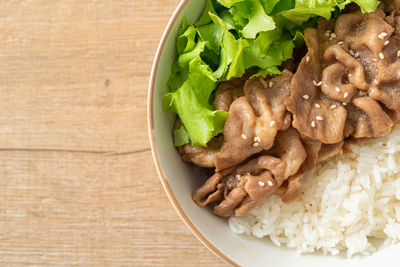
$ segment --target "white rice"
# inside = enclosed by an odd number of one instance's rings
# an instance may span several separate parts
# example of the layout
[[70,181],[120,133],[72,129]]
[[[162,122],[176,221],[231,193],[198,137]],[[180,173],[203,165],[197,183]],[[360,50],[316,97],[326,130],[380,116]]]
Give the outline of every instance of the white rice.
[[368,255],[376,250],[371,241],[377,238],[383,240],[385,245],[400,241],[400,169],[397,162],[400,162],[400,125],[396,125],[390,135],[358,145],[349,145],[345,147],[351,151],[320,164],[303,179],[303,192],[297,200],[289,205],[284,204],[278,196],[272,196],[244,217],[233,217],[228,221],[232,231],[239,234],[253,235],[260,238],[268,237],[278,246],[285,244],[301,253],[309,253],[320,250],[324,253],[336,255],[343,251],[350,257],[356,254]]

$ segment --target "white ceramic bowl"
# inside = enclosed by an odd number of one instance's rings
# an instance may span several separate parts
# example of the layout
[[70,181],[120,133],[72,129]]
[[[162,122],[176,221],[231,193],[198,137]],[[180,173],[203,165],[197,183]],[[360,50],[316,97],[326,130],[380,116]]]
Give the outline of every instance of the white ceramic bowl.
[[170,72],[171,65],[176,58],[175,40],[183,17],[186,16],[190,22],[194,22],[200,16],[206,0],[182,0],[172,16],[162,38],[155,57],[150,79],[148,99],[148,119],[150,140],[154,161],[162,184],[172,204],[181,218],[197,238],[214,253],[233,265],[252,266],[306,267],[344,266],[359,267],[376,266],[400,266],[396,257],[400,251],[399,246],[386,247],[367,257],[357,257],[350,259],[338,256],[325,256],[320,254],[310,255],[298,255],[295,251],[284,246],[280,247],[275,246],[267,239],[260,239],[232,233],[226,220],[213,215],[208,208],[199,208],[191,199],[192,192],[199,187],[204,179],[195,168],[183,162],[173,144],[172,132],[175,116],[162,110],[162,95],[168,91],[166,85]]

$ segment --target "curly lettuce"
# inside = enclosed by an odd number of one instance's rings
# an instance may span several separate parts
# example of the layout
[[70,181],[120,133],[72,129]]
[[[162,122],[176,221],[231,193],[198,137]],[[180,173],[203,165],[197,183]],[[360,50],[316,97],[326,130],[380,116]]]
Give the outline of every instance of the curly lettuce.
[[307,21],[312,17],[322,17],[329,20],[332,16],[332,12],[337,8],[341,10],[348,4],[352,2],[358,4],[361,8],[362,12],[373,12],[376,8],[378,6],[379,2],[375,0],[317,0],[295,0],[293,8],[283,11],[282,14],[284,16],[295,23],[299,24],[303,23]]
[[281,73],[280,68],[283,62],[291,58],[295,47],[304,44],[304,37],[302,32],[306,27],[315,26],[318,17],[329,19],[351,2],[358,4],[363,12],[373,12],[380,3],[376,0],[208,0],[200,17],[194,24],[190,24],[184,19],[178,35],[176,44],[177,58],[171,68],[171,74],[167,83],[170,92],[163,96],[164,109],[176,113],[182,122],[182,126],[174,131],[175,146],[180,146],[190,143],[196,146],[206,146],[211,139],[222,132],[229,113],[213,108],[214,93],[218,83],[242,76],[248,68],[255,70],[255,74],[250,77],[276,75]]

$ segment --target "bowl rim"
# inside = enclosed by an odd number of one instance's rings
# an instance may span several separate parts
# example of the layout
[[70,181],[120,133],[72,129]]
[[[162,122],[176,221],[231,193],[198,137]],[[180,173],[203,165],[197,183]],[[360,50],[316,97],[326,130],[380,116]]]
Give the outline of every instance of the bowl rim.
[[186,5],[191,0],[181,0],[171,16],[162,36],[156,51],[150,75],[147,99],[147,114],[148,132],[152,156],[158,176],[171,204],[180,218],[202,244],[208,248],[212,252],[228,263],[234,266],[241,266],[225,254],[211,243],[193,224],[188,216],[187,216],[175,197],[162,169],[160,164],[156,147],[154,135],[153,104],[155,84],[159,63],[164,46],[173,26],[176,22],[178,17]]

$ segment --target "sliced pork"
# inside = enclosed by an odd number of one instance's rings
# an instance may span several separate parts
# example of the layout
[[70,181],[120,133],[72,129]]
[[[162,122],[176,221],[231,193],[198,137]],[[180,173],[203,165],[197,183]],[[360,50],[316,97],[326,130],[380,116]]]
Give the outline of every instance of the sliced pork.
[[224,141],[220,151],[216,156],[215,164],[217,171],[225,169],[238,164],[252,155],[271,148],[274,143],[275,137],[278,131],[289,127],[291,118],[284,104],[284,100],[288,97],[292,75],[289,71],[284,71],[282,75],[266,81],[262,77],[247,81],[244,87],[244,96],[236,99],[229,108],[229,115],[223,131]]
[[297,71],[292,80],[291,85],[290,96],[285,102],[287,108],[293,115],[293,127],[297,129],[301,134],[319,142],[331,144],[339,142],[343,139],[343,131],[347,113],[345,108],[338,102],[326,96],[321,89],[322,83],[321,79],[322,75],[322,66],[319,58],[320,50],[319,52],[318,38],[316,29],[306,29],[305,35],[309,43],[308,52],[301,62]]
[[208,179],[206,183],[193,194],[193,199],[198,205],[203,206],[212,203],[216,204],[213,211],[217,216],[228,217],[233,215],[240,216],[245,214],[270,195],[285,182],[288,177],[297,173],[307,157],[306,152],[300,140],[298,132],[294,128],[290,128],[283,132],[279,132],[279,140],[272,149],[274,156],[270,155],[262,155],[250,160],[242,165],[218,172]]

